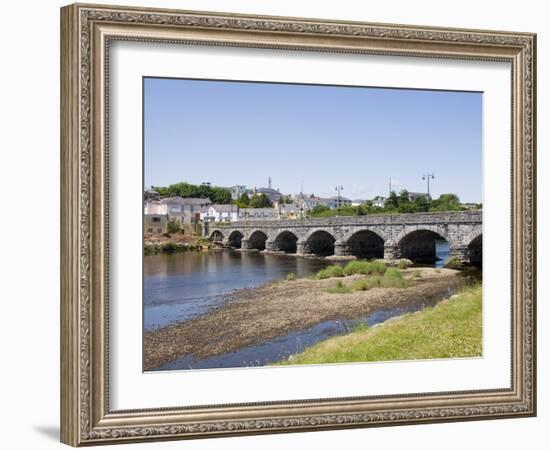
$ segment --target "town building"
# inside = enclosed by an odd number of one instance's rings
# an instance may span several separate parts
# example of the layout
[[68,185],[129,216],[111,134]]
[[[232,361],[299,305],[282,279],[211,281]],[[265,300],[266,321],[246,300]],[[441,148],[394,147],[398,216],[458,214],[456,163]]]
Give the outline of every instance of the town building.
[[307,196],[299,195],[294,196],[294,203],[302,207],[305,212],[312,209],[319,205],[330,207],[332,207],[333,203],[332,199],[326,198],[322,198],[312,195]]
[[270,220],[277,219],[277,210],[274,208],[240,208],[238,212],[238,220]]
[[329,199],[330,203],[329,206],[332,208],[336,208],[344,206],[351,206],[352,204],[352,200],[342,196],[334,196]]
[[268,179],[268,187],[264,187],[249,189],[246,190],[246,192],[250,198],[251,196],[265,194],[269,200],[273,203],[278,202],[281,198],[283,196],[278,189],[274,189],[272,186],[272,181],[270,176]]
[[382,196],[376,196],[371,201],[373,206],[382,208],[384,207],[387,200],[387,198]]
[[149,214],[160,215],[167,215],[169,221],[175,221],[182,225],[191,224],[191,225],[196,223],[202,212],[206,212],[208,208],[212,203],[209,198],[184,198],[177,196],[162,199],[156,202],[150,201],[145,203],[145,215]]
[[160,194],[152,188],[144,191],[144,201],[156,201],[160,200]]
[[461,203],[461,206],[469,210],[474,210],[481,209],[479,204],[475,203]]
[[301,218],[303,213],[303,209],[298,205],[294,203],[289,204],[285,203],[276,203],[275,206],[277,218],[282,219],[287,219],[291,220]]
[[212,222],[230,222],[238,220],[239,206],[232,204],[213,204],[208,207],[206,212],[201,213],[201,219],[205,221]]
[[232,200],[236,200],[240,198],[243,194],[247,194],[247,187],[244,185],[235,185],[228,188],[229,192],[230,190]]
[[144,234],[162,234],[167,232],[168,214],[144,213]]

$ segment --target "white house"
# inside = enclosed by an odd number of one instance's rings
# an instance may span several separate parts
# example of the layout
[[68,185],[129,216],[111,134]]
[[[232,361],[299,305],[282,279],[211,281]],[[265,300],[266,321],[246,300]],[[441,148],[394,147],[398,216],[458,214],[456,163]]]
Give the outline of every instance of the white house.
[[288,204],[286,203],[276,203],[275,208],[277,212],[277,218],[282,219],[297,219],[301,217],[303,211],[300,206],[295,203]]
[[215,204],[209,206],[206,213],[201,214],[201,219],[211,222],[226,222],[237,221],[239,217],[239,208],[237,205],[229,204],[221,204],[219,205]]
[[372,199],[372,205],[376,207],[380,207],[383,208],[385,205],[387,199],[385,197],[381,196],[377,196]]
[[148,210],[148,207],[155,210],[156,213],[163,213],[168,215],[169,220],[173,220],[182,224],[194,224],[197,217],[200,217],[201,213],[206,212],[208,208],[212,203],[209,198],[184,198],[176,196],[174,197],[165,198],[157,202],[148,202],[146,205],[146,214]]
[[278,212],[276,208],[240,208],[238,214],[239,220],[268,220],[277,219]]

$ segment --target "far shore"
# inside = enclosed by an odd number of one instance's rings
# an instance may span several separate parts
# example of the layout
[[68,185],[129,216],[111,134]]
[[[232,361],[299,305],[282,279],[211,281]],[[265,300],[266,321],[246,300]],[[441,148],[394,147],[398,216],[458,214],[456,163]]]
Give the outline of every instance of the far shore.
[[[401,271],[410,284],[407,288],[376,288],[339,295],[327,292],[336,282],[336,278],[322,279],[303,278],[290,281],[278,281],[255,288],[238,290],[231,294],[234,300],[191,320],[174,324],[144,333],[144,370],[152,370],[164,364],[190,354],[197,358],[206,358],[220,355],[297,331],[305,329],[327,320],[360,318],[377,309],[403,307],[415,302],[439,300],[463,286],[464,280],[456,269],[414,268]],[[345,276],[346,283],[369,277],[364,275]]]

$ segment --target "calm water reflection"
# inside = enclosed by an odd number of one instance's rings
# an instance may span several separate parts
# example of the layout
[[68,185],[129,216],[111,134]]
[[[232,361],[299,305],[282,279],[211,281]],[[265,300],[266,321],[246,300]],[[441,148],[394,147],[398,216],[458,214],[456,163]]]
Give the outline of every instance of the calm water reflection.
[[168,255],[162,254],[144,257],[144,325],[145,331],[177,321],[187,320],[205,312],[210,309],[230,300],[230,292],[237,289],[256,287],[271,281],[285,278],[289,272],[294,272],[298,278],[308,276],[331,264],[331,262],[319,259],[310,259],[281,255],[266,255],[258,253],[243,253],[231,251],[218,251],[214,252],[187,252]]

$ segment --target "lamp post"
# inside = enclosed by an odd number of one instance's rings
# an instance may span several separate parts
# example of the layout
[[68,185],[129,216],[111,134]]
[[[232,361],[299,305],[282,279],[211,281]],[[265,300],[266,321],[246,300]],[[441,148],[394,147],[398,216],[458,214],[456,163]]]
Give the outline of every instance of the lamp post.
[[428,198],[430,195],[430,179],[434,180],[435,176],[433,173],[427,173],[422,176],[422,180],[428,181],[427,182],[427,190]]
[[336,193],[337,191],[337,199],[338,197],[337,204],[337,215],[341,214],[340,213],[341,199],[341,193],[343,190],[344,189],[342,185],[337,185],[335,188]]

